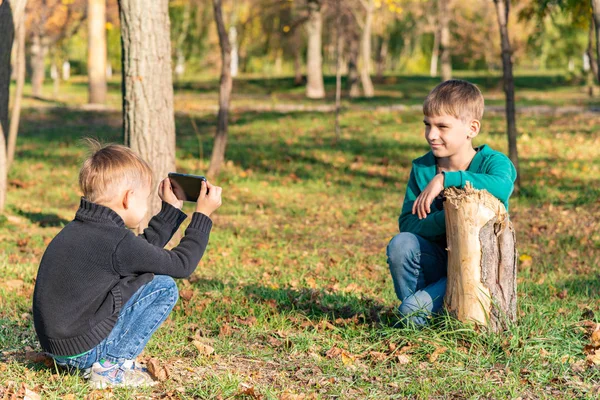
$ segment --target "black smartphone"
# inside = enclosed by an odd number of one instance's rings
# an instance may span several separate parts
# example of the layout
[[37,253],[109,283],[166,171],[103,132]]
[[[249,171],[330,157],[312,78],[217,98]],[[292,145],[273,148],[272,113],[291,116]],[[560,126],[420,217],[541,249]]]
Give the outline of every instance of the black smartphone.
[[200,193],[202,181],[206,182],[206,178],[202,176],[178,173],[169,173],[168,175],[174,192],[178,199],[190,202],[196,202]]

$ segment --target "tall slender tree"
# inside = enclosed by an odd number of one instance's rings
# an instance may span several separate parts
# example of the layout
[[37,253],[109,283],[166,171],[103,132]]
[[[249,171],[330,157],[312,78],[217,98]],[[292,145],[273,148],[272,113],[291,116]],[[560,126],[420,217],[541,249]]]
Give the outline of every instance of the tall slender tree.
[[16,53],[15,67],[16,71],[16,87],[14,99],[10,117],[10,121],[7,144],[7,152],[6,169],[9,170],[13,162],[16,149],[17,136],[20,122],[20,117],[26,71],[26,49],[25,45],[26,39],[25,8],[23,5],[23,10],[19,10],[20,16],[18,16],[19,25],[14,27],[16,36],[15,45],[17,46]]
[[21,26],[25,8],[26,0],[0,0],[0,212],[4,211],[7,187],[7,176],[8,172],[7,155],[7,145],[5,135],[9,129],[8,107],[9,103],[11,68],[11,56],[13,43],[15,32],[15,27]]
[[[122,41],[122,70],[124,143],[129,146],[151,165],[153,172],[153,180],[155,184],[175,170],[175,124],[174,120],[170,28],[168,9],[168,0],[145,1],[141,0],[119,0],[120,17]],[[150,205],[144,225],[160,208],[159,196],[150,196]]]
[[506,100],[505,104],[509,150],[509,157],[517,170],[517,180],[515,190],[518,191],[520,187],[519,160],[518,158],[517,139],[516,115],[515,104],[515,92],[513,75],[512,56],[512,50],[509,37],[508,24],[510,8],[509,0],[494,0],[500,33],[502,53],[503,75],[503,82]]
[[322,0],[308,0],[308,12],[309,16],[306,24],[308,37],[307,60],[307,74],[306,97],[313,99],[320,99],[325,97],[325,93],[322,66],[322,27],[323,23],[322,10]]
[[106,0],[88,0],[88,7],[87,11],[88,21],[88,62],[87,66],[88,74],[88,102],[91,104],[104,104],[106,100],[107,86],[106,74],[107,60],[106,31]]
[[224,23],[222,11],[222,4],[221,0],[213,0],[214,17],[216,23],[221,51],[221,73],[219,99],[219,108],[217,129],[209,168],[207,174],[211,177],[216,176],[220,170],[225,158],[225,153],[228,136],[228,119],[232,87],[231,64],[231,47],[227,31]]
[[600,82],[600,0],[591,0],[591,4],[592,8],[594,24],[595,28],[596,40],[596,59],[597,65],[595,69],[596,71],[598,82]]
[[450,34],[449,23],[450,19],[449,10],[449,4],[450,0],[438,0],[438,8],[439,16],[438,20],[440,25],[440,43],[439,41],[441,55],[440,59],[441,63],[441,79],[443,82],[452,78],[452,70],[450,48]]

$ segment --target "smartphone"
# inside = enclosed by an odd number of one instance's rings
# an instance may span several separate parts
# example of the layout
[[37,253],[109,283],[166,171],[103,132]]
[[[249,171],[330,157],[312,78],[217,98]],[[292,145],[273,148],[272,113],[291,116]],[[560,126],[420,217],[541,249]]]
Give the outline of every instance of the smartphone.
[[178,173],[169,173],[168,175],[175,194],[179,200],[191,202],[196,202],[200,193],[202,181],[206,182],[206,178],[202,176]]

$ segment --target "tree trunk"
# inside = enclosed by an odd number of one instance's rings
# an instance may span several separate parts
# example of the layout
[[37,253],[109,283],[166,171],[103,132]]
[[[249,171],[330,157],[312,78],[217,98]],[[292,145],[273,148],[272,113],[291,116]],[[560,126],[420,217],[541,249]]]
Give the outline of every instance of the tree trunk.
[[302,63],[302,56],[301,35],[298,29],[294,34],[294,86],[300,86],[303,84]]
[[207,174],[210,178],[217,175],[224,161],[227,141],[228,129],[228,117],[232,87],[231,64],[231,47],[223,19],[221,0],[213,0],[214,16],[217,27],[221,52],[221,58],[222,62],[219,98],[219,102],[218,125],[211,157],[210,165]]
[[517,179],[515,185],[515,191],[520,190],[520,176],[517,145],[517,137],[514,84],[512,62],[512,51],[509,38],[508,30],[509,2],[502,0],[494,0],[496,7],[498,21],[500,30],[502,54],[503,72],[503,80],[506,99],[506,107],[507,129],[509,148],[509,157],[513,163],[517,171]]
[[[591,0],[591,2],[593,13],[593,17],[595,29],[596,37],[596,63],[595,74],[599,83],[600,83],[600,0]],[[593,58],[589,61],[591,62]]]
[[11,70],[11,52],[14,36],[14,31],[13,14],[11,2],[5,0],[0,5],[0,212],[4,211],[7,186],[7,172],[6,145],[5,134],[8,130],[8,112],[10,88]]
[[[175,170],[175,128],[173,104],[173,92],[171,58],[170,25],[168,10],[168,0],[157,0],[146,2],[139,0],[119,0],[122,41],[122,70],[124,137],[124,143],[149,163],[153,171],[154,187],[171,172]],[[150,217],[159,211],[161,203],[158,196],[154,195],[149,198],[149,210],[142,227],[146,225]]]
[[342,30],[342,19],[340,9],[340,0],[336,0],[336,5],[336,78],[336,86],[335,109],[335,141],[338,142],[340,138],[340,120],[341,98],[341,80],[342,58],[343,49]]
[[452,70],[450,50],[450,36],[449,23],[450,17],[448,4],[450,0],[439,0],[439,12],[440,34],[441,69],[441,79],[443,82],[452,78]]
[[31,48],[31,53],[32,75],[31,79],[32,89],[32,95],[38,98],[42,96],[42,90],[45,77],[45,67],[44,62],[47,48],[43,42],[43,38],[39,32],[35,32],[33,36]]
[[88,9],[87,13],[88,19],[88,61],[87,65],[88,75],[88,102],[91,104],[104,104],[106,101],[107,85],[106,78],[107,56],[106,33],[106,0],[88,0]]
[[7,146],[6,135],[9,131],[9,123],[8,114],[10,89],[11,69],[11,56],[15,33],[15,27],[25,26],[23,18],[26,2],[26,0],[5,0],[0,3],[0,212],[4,211],[6,198],[8,169],[7,158]]
[[360,96],[359,79],[358,68],[357,68],[359,49],[359,41],[356,33],[352,29],[349,34],[349,38],[348,67],[347,86],[348,84],[349,98],[355,98]]
[[25,18],[22,18],[16,32],[17,39],[16,41],[17,47],[15,68],[16,70],[16,87],[15,96],[11,112],[9,129],[8,134],[7,155],[6,168],[9,170],[13,162],[16,149],[17,138],[20,120],[20,116],[26,72],[26,51],[25,47],[26,37],[26,33]]
[[388,50],[389,42],[389,38],[386,36],[381,39],[381,43],[377,59],[377,78],[379,82],[383,82],[383,77],[386,69],[387,63]]
[[307,23],[308,44],[307,55],[307,74],[306,97],[313,99],[321,99],[325,97],[324,82],[322,68],[322,17],[320,0],[308,0],[308,7],[309,17]]
[[595,29],[594,30],[595,23],[593,18],[591,18],[588,36],[588,43],[585,56],[587,57],[587,60],[584,59],[584,73],[586,77],[586,82],[588,89],[588,93],[591,98],[594,94],[594,82],[598,77],[598,65],[594,57],[593,44],[594,43]]
[[374,0],[368,0],[366,9],[365,22],[363,29],[361,41],[361,56],[362,60],[361,71],[361,82],[363,89],[364,97],[370,98],[374,96],[374,87],[370,77],[371,65],[371,35],[374,4]]
[[434,33],[434,39],[431,58],[430,67],[430,77],[436,77],[437,75],[438,67],[438,63],[440,47],[440,39],[441,33],[439,28],[435,26]]
[[516,293],[517,253],[515,245],[515,234],[504,205],[485,190],[475,190],[468,184],[464,189],[452,188],[446,189],[445,215],[448,256],[448,274],[446,292],[444,299],[446,310],[463,322],[472,322],[487,327],[494,332],[499,332],[508,328],[508,324],[516,321]]

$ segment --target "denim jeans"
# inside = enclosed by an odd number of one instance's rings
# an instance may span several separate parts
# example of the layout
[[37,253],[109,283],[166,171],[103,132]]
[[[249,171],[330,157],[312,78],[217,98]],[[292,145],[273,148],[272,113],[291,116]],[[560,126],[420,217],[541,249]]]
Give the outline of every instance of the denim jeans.
[[387,246],[387,260],[392,277],[395,291],[397,296],[402,303],[399,308],[400,314],[408,320],[418,325],[423,325],[427,323],[427,317],[433,313],[439,312],[442,308],[446,288],[447,260],[447,252],[443,246],[425,239],[415,234],[403,232],[395,236]]
[[128,301],[121,310],[117,321],[109,336],[88,352],[76,358],[62,358],[54,355],[58,365],[70,368],[85,369],[91,367],[94,362],[104,359],[117,363],[134,359],[141,353],[155,331],[169,315],[178,299],[178,291],[175,281],[170,276],[156,275],[153,280],[140,288]]

